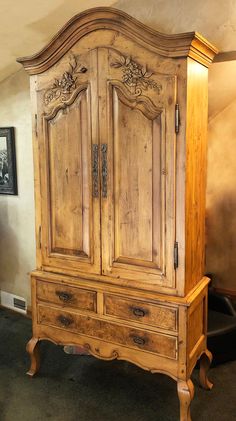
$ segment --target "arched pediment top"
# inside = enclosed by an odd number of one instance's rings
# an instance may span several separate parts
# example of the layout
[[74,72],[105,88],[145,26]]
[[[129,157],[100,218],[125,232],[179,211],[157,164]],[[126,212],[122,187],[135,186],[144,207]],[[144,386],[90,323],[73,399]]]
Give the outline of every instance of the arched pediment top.
[[31,56],[18,58],[17,61],[22,64],[29,74],[36,74],[41,73],[48,69],[53,65],[80,39],[87,34],[95,30],[102,29],[108,29],[117,31],[135,40],[140,44],[147,47],[158,54],[165,57],[190,57],[207,66],[211,63],[218,50],[203,37],[196,32],[191,32],[173,35],[163,34],[150,28],[124,12],[119,10],[107,7],[99,7],[87,10],[74,16],[53,38],[41,51]]

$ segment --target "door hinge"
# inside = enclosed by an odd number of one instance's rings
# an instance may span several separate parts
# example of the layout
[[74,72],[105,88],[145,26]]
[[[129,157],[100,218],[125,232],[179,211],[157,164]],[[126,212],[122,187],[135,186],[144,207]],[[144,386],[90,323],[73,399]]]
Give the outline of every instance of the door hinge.
[[176,103],[175,108],[175,133],[179,133],[180,118],[179,105],[180,104]]
[[34,120],[35,124],[35,134],[37,138],[38,135],[38,118],[36,113],[35,116],[35,122]]
[[38,241],[39,249],[41,249],[41,226],[40,224],[38,231]]
[[174,245],[174,269],[177,269],[178,267],[178,242],[175,242]]

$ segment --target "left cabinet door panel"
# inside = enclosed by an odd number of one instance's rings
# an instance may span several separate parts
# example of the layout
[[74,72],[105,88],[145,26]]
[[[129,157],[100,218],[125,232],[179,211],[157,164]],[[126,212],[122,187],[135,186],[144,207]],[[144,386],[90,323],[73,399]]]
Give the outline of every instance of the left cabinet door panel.
[[[89,273],[100,274],[100,211],[98,158],[96,154],[98,143],[96,122],[97,86],[94,69],[95,65],[92,55],[85,68],[87,75],[81,74],[81,80],[78,69],[76,76],[72,73],[76,68],[74,62],[76,57],[70,65],[72,72],[63,73],[61,78],[54,79],[60,82],[65,81],[62,93],[61,84],[58,93],[54,87],[56,82],[44,91],[40,98],[47,105],[46,113],[42,113],[41,130],[39,137],[41,193],[44,198],[42,202],[42,256],[43,266],[54,268],[58,271],[85,271]],[[98,177],[94,182],[93,177]],[[48,107],[49,102],[52,108]]]

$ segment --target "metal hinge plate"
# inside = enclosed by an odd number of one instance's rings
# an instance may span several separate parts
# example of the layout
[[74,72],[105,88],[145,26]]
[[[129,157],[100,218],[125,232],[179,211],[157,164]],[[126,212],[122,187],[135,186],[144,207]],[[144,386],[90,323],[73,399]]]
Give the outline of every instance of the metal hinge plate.
[[178,267],[178,242],[175,242],[174,245],[174,269],[177,269]]
[[35,120],[34,118],[35,126],[35,134],[37,138],[38,135],[38,118],[36,113],[35,116]]
[[38,231],[38,241],[39,249],[41,249],[41,226],[40,224]]
[[178,133],[179,133],[180,117],[179,109],[179,105],[178,102],[175,106],[175,132]]

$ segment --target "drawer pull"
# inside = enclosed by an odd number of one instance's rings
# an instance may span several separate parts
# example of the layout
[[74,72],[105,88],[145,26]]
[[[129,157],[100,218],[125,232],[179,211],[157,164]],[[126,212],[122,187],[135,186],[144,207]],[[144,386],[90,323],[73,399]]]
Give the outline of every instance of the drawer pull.
[[140,308],[134,308],[133,310],[133,314],[138,317],[144,317],[146,314],[145,310],[144,310]]
[[66,317],[62,315],[60,315],[59,317],[58,315],[58,320],[63,326],[67,327],[71,324],[73,323],[73,319]]
[[73,295],[69,293],[61,291],[56,291],[56,295],[58,296],[61,301],[66,302],[70,301],[72,299]]
[[140,337],[137,336],[133,337],[133,342],[138,345],[142,345],[141,346],[145,345],[145,339],[144,339]]

